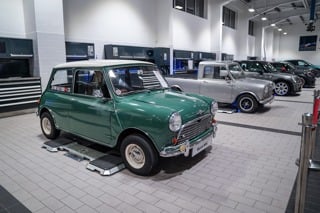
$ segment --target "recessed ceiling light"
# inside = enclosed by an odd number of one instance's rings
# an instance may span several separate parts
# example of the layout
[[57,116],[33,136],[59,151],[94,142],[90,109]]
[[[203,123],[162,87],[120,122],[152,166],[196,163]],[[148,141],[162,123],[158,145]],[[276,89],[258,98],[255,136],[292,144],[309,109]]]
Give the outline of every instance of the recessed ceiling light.
[[281,32],[282,30],[282,28],[278,28],[278,31]]
[[179,5],[176,5],[175,8],[181,10],[183,9],[183,7]]
[[263,21],[266,21],[267,19],[268,18],[264,16],[260,19]]
[[275,27],[277,25],[273,23],[269,26]]
[[254,8],[249,8],[248,11],[252,13],[256,11],[255,10]]
[[282,33],[285,35],[287,35],[287,32]]

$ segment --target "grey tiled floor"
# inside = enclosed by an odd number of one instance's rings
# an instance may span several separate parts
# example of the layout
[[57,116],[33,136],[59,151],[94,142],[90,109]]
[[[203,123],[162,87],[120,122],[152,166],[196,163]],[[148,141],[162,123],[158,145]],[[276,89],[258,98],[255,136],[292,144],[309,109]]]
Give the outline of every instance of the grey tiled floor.
[[[46,140],[42,135],[39,124],[39,119],[33,114],[28,114],[0,119],[0,184],[33,212],[86,212],[191,212],[246,213],[273,212],[284,212],[286,207],[297,172],[297,168],[294,163],[299,153],[301,137],[293,135],[220,124],[214,146],[194,158],[179,157],[161,160],[162,170],[156,175],[149,177],[136,176],[125,169],[113,176],[105,177],[85,169],[87,161],[79,162],[64,155],[66,152],[50,153],[40,147]],[[300,132],[302,127],[297,125],[300,121],[302,113],[312,111],[312,90],[308,89],[303,91],[300,96],[290,97],[277,97],[273,103],[256,114],[251,115],[239,113],[229,114],[219,113],[217,119],[223,121]]]

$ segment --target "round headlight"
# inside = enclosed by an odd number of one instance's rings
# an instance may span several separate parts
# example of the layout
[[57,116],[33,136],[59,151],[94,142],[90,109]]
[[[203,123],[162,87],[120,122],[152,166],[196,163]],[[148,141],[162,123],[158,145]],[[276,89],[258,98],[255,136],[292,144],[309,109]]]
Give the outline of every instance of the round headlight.
[[172,114],[169,119],[169,129],[174,132],[178,131],[180,129],[182,124],[182,120],[180,114],[177,112],[176,112]]
[[216,101],[212,101],[211,105],[211,109],[210,110],[212,115],[215,115],[217,113],[218,109],[218,103]]

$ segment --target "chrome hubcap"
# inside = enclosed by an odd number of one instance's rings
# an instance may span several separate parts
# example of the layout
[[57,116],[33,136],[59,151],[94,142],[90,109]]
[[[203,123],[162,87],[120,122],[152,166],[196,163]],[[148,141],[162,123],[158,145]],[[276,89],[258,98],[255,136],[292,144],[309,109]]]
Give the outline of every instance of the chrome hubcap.
[[126,159],[131,166],[136,169],[139,169],[143,167],[145,163],[145,156],[144,152],[141,147],[135,144],[130,144],[126,147],[125,151],[125,155]]
[[50,120],[46,117],[45,116],[42,120],[42,124],[43,130],[44,131],[46,135],[50,135],[51,133],[52,128]]
[[253,108],[253,104],[251,99],[249,98],[244,98],[240,100],[240,106],[243,110],[248,111],[249,111]]
[[289,89],[288,85],[287,84],[283,82],[280,82],[276,84],[275,87],[275,91],[277,95],[286,95],[288,93]]

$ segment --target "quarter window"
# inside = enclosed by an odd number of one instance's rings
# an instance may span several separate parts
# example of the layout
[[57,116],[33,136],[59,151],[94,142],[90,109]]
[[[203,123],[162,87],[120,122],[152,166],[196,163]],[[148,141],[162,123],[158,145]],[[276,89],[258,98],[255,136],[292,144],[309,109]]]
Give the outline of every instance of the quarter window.
[[53,76],[51,83],[51,87],[50,85],[51,90],[53,90],[61,92],[67,92],[67,93],[71,92],[72,84],[72,73],[70,77],[69,73],[72,71],[64,70],[57,70]]

